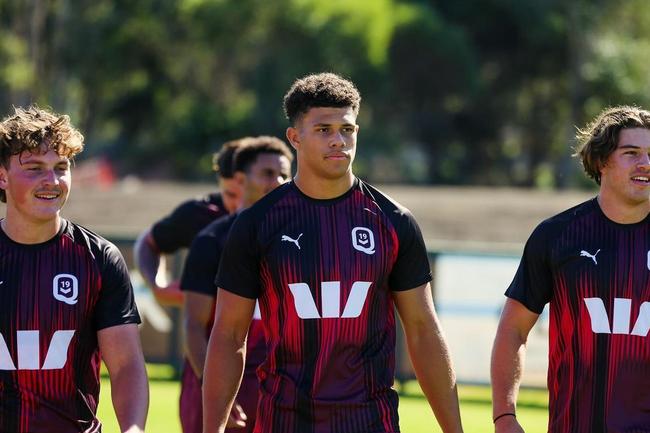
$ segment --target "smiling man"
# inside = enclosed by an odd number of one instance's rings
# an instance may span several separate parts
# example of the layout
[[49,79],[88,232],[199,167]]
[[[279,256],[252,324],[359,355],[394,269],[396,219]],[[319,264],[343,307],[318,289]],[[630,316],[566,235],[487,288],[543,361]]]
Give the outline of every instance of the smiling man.
[[61,217],[60,212],[68,197],[71,182],[70,159],[83,150],[83,136],[70,125],[69,118],[34,107],[19,109],[0,123],[0,201],[6,202],[6,217],[0,221],[0,386],[0,432],[62,433],[99,432],[102,425],[96,417],[99,393],[100,360],[104,361],[110,375],[112,400],[122,432],[143,432],[148,404],[148,388],[138,330],[139,318],[127,269],[123,259],[116,247],[98,235]]
[[550,303],[550,337],[548,381],[549,395],[549,433],[646,432],[650,423],[650,346],[647,339],[650,326],[650,184],[650,112],[634,107],[623,106],[607,109],[579,135],[580,145],[577,151],[587,174],[600,185],[599,196],[542,222],[529,237],[518,271],[506,293],[507,299],[501,318],[492,354],[493,415],[497,433],[524,431],[516,420],[516,401],[523,364],[527,336],[546,303]]
[[431,276],[426,250],[419,228],[408,210],[352,174],[352,164],[356,152],[360,95],[352,83],[334,74],[324,73],[297,79],[283,100],[289,124],[287,137],[297,153],[297,171],[294,180],[279,187],[242,212],[232,227],[219,268],[216,312],[204,373],[204,433],[223,432],[244,366],[246,335],[258,299],[268,348],[266,359],[259,368],[260,392],[255,433],[390,433],[399,432],[397,393],[393,389],[396,335],[394,305],[402,321],[412,361],[420,383],[444,432],[462,432],[455,381],[448,352],[433,306],[430,285]]

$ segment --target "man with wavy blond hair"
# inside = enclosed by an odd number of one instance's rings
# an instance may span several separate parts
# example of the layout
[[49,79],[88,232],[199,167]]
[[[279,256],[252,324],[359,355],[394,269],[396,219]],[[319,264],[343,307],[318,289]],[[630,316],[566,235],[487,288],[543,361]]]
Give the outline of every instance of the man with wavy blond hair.
[[140,321],[126,265],[118,249],[111,243],[87,229],[62,218],[59,213],[68,198],[71,181],[71,159],[83,149],[83,136],[70,123],[69,117],[31,106],[17,109],[0,123],[0,201],[6,202],[6,216],[0,223],[0,431],[22,433],[55,432],[59,433],[100,432],[101,424],[96,415],[99,393],[99,371],[102,358],[110,375],[113,404],[122,432],[143,432],[148,406],[148,386],[137,325]]

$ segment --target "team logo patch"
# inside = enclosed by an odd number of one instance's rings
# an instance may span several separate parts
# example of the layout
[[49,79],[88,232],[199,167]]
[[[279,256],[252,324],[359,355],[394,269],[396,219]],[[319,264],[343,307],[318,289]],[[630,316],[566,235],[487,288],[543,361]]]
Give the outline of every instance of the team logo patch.
[[68,274],[57,274],[53,280],[53,295],[55,299],[70,305],[76,304],[78,299],[78,280],[74,275]]
[[369,229],[364,227],[354,227],[351,233],[352,237],[352,242],[354,249],[365,253],[371,255],[375,253],[375,244],[373,232]]

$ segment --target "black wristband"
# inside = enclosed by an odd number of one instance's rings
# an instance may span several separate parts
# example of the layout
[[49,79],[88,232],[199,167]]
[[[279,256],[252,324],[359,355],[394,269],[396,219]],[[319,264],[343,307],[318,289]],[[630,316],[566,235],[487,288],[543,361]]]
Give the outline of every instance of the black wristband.
[[516,414],[514,413],[503,413],[497,416],[493,419],[493,423],[496,423],[496,421],[503,417],[508,416],[512,416],[516,418]]

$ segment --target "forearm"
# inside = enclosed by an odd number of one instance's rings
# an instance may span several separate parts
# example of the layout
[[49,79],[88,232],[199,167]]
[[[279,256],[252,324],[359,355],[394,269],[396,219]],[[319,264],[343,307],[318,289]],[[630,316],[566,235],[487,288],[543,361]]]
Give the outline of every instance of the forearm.
[[434,413],[443,432],[462,432],[455,373],[454,374],[448,349],[436,320],[432,326],[423,326],[416,332],[410,332],[411,335],[407,335],[407,344],[413,366],[420,385]]
[[191,367],[198,378],[202,378],[205,364],[208,341],[205,335],[205,327],[198,326],[198,325],[186,322],[185,331],[185,352]]
[[243,375],[245,355],[245,341],[238,341],[230,336],[213,331],[208,344],[203,375],[203,433],[223,433],[226,426],[232,405]]
[[149,393],[146,372],[144,368],[144,364],[141,359],[121,368],[119,372],[110,373],[111,391],[111,396],[116,416],[122,432],[135,433],[143,432],[144,430],[149,401]]
[[504,413],[515,413],[517,397],[525,359],[526,341],[516,332],[510,331],[498,330],[493,347],[491,362],[491,376],[493,400],[493,418]]
[[134,257],[136,265],[143,279],[149,288],[153,290],[157,288],[156,279],[161,260],[160,252],[153,246],[150,231],[147,230],[138,237],[134,246]]

